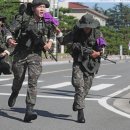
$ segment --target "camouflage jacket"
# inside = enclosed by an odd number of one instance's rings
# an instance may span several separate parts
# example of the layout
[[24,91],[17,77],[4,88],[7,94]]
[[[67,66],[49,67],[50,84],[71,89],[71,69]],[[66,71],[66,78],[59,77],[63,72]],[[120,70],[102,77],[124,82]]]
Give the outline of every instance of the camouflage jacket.
[[[43,36],[44,36],[48,39],[54,39],[54,35],[55,36],[52,30],[51,25],[47,24],[42,20],[38,22],[36,22],[33,16],[30,16],[25,14],[23,15],[17,15],[13,21],[10,27],[12,33],[18,44],[17,45],[15,48],[15,52],[21,51],[24,50],[30,50],[36,52],[36,53],[42,51],[43,45],[44,41],[45,43]],[[7,36],[8,38],[8,35]]]
[[63,43],[67,44],[70,49],[68,50],[70,50],[70,54],[71,54],[74,60],[74,62],[81,62],[82,65],[88,73],[96,73],[98,70],[100,63],[100,57],[96,58],[95,59],[90,56],[90,55],[94,49],[96,52],[96,40],[99,36],[100,34],[99,30],[95,29],[92,29],[91,33],[87,35],[85,34],[83,30],[78,28],[74,28],[74,30],[70,32],[64,37],[63,42]]
[[5,27],[1,27],[0,30],[0,53],[4,51],[7,47],[6,46],[5,36],[6,28]]

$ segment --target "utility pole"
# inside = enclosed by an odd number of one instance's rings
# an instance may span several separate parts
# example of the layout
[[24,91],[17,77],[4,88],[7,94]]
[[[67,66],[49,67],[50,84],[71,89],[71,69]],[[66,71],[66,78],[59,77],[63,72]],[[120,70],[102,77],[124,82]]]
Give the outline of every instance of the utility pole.
[[[58,18],[57,15],[56,10],[58,10],[58,4],[57,0],[53,0],[53,16],[54,18]],[[57,50],[57,46],[56,33],[55,34],[54,43],[53,41],[54,45],[54,49],[53,53],[56,57],[57,60],[58,56],[57,54],[58,54]]]
[[[58,20],[59,16],[59,1],[57,0],[52,1],[54,2],[53,5],[53,17],[57,18]],[[54,54],[55,56],[55,53],[57,58],[57,53],[56,54],[57,51],[57,47],[56,36],[55,34],[54,47]],[[64,45],[61,45],[61,52],[63,55],[64,51]]]

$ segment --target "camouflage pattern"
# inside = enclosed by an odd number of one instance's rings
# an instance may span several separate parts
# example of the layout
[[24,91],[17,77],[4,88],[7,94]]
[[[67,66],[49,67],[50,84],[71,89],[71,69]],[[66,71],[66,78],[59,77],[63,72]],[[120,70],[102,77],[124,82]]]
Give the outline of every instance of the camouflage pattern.
[[[7,29],[4,24],[4,19],[5,21],[6,17],[0,16],[0,53],[4,52],[6,50],[10,51],[7,49],[6,43],[5,36],[5,35],[8,30]],[[10,56],[3,56],[5,57],[0,57],[0,76],[3,72],[3,74],[11,74],[11,70],[10,61],[11,61],[9,57]]]
[[12,91],[19,92],[22,86],[22,84],[25,78],[25,74],[27,69],[28,69],[28,86],[26,99],[26,103],[28,104],[35,105],[36,100],[37,88],[36,90],[37,85],[37,81],[41,73],[42,69],[42,60],[41,56],[37,55],[39,54],[32,53],[31,55],[31,53],[26,51],[22,51],[22,52],[17,53],[14,57],[12,68],[12,70],[14,74],[14,78],[13,82]]
[[[92,85],[93,79],[95,74],[97,73],[100,66],[100,57],[94,58],[91,57],[91,53],[93,53],[93,50],[98,51],[97,48],[96,39],[100,37],[100,31],[101,30],[97,29],[98,25],[96,20],[94,20],[93,16],[89,14],[87,14],[82,16],[78,23],[74,26],[73,30],[66,35],[65,36],[63,40],[63,43],[69,45],[71,53],[70,51],[71,56],[72,55],[74,63],[73,62],[72,81],[72,85],[74,86],[75,90],[74,101],[73,106],[73,110],[75,111],[85,108],[85,99]],[[87,27],[91,28],[91,33],[86,33],[83,29]]]
[[[42,36],[46,34],[42,33],[42,30],[45,30],[48,35],[47,36],[48,40],[52,35],[52,37],[55,35],[51,34],[54,32],[47,33],[52,30],[50,29],[48,29],[44,22],[42,20],[38,22],[35,21],[34,17],[29,16],[26,14],[22,15],[17,15],[14,20],[13,23],[10,28],[11,28],[12,32],[15,32],[14,36],[18,44],[16,46],[13,53],[13,59],[12,70],[14,74],[14,78],[12,87],[12,91],[15,92],[19,93],[20,90],[22,86],[23,82],[25,78],[25,74],[28,69],[28,83],[26,101],[26,106],[30,105],[34,106],[36,102],[37,86],[37,82],[42,70],[42,66],[41,64],[42,60],[41,56],[43,48],[43,40]],[[21,27],[21,25],[22,26],[22,30]],[[22,25],[21,24],[22,21]]]
[[92,15],[88,14],[84,14],[86,15],[83,15],[77,24],[78,27],[81,28],[89,27],[92,28],[96,28],[97,26],[97,24],[94,19]]
[[5,39],[3,27],[0,27],[0,51],[1,53],[4,49],[5,51]]
[[94,79],[94,74],[88,74],[88,73],[84,71],[84,66],[83,68],[80,62],[74,62],[73,64],[72,79],[72,85],[74,86],[75,90],[74,100],[73,107],[77,110],[85,108],[85,99],[92,85],[93,77]]

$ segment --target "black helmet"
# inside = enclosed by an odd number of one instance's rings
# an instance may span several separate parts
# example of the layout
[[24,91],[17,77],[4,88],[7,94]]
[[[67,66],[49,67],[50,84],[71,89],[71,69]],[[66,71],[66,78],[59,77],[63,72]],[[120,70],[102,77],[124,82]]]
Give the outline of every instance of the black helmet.
[[50,5],[48,1],[46,0],[33,0],[32,2],[32,6],[35,6],[43,4],[47,7],[45,8],[49,8]]

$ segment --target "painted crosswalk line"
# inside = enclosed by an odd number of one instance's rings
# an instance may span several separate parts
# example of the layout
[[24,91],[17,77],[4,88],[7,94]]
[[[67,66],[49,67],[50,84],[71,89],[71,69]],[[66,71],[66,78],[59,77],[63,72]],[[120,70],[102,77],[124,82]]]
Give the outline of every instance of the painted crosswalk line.
[[[42,98],[55,99],[65,99],[72,100],[75,98],[72,96],[56,96],[42,95],[37,95],[38,98]],[[97,101],[100,99],[98,98],[87,98],[85,100],[93,101]],[[10,93],[0,93],[0,96],[10,96]],[[17,96],[22,97],[26,97],[26,94],[20,94]]]
[[39,87],[41,88],[45,88],[54,89],[64,87],[72,85],[71,84],[71,82],[64,82],[60,83],[51,85]]
[[[64,82],[60,83],[46,86],[39,87],[42,88],[55,89],[65,87],[72,85],[71,82]],[[115,84],[99,84],[94,86],[93,87],[92,85],[91,90],[96,91],[102,90],[110,87],[114,85]]]
[[98,79],[100,78],[101,79],[116,79],[122,77],[121,75],[99,75],[94,78]]
[[105,76],[106,75],[99,75],[94,78],[101,78]]
[[0,81],[5,81],[13,79],[11,78],[4,78],[0,79]]
[[[95,76],[95,79],[116,79],[122,77],[121,75],[99,75]],[[68,75],[70,76],[63,76],[66,78],[71,78],[73,76]]]
[[[39,87],[41,88],[54,89],[65,87],[72,85],[72,83],[70,82],[61,82],[63,83],[59,83],[45,86]],[[110,87],[114,85],[115,84],[99,84],[94,86],[93,87],[92,85],[91,90],[96,91],[102,90]],[[12,86],[12,82],[8,84],[0,84],[0,86],[8,86],[6,87]],[[0,79],[0,81],[4,81],[12,79],[13,78],[5,78],[7,79],[3,78],[5,79]],[[23,87],[24,86],[28,84],[28,81],[24,81],[23,83]],[[105,75],[100,75],[99,77],[98,75],[98,79],[100,76],[100,78]],[[43,82],[45,81],[38,80],[38,84],[39,82]]]
[[[7,87],[12,86],[12,83],[8,83],[10,84],[0,84],[0,86],[6,86]],[[28,81],[24,81],[23,84],[23,85],[27,85],[28,83]],[[39,79],[38,83],[43,82],[45,81],[40,81]]]
[[93,86],[92,86],[90,90],[97,91],[105,89],[110,87],[114,85],[115,84],[101,84]]

